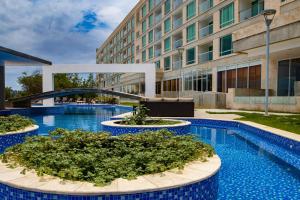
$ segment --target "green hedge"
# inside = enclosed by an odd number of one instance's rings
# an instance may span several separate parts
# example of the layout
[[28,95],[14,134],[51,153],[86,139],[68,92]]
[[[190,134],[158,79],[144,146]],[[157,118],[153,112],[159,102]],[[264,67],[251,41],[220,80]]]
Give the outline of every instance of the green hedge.
[[139,134],[127,134],[116,137],[104,132],[96,133],[83,131],[81,130],[71,131],[63,129],[57,129],[48,136],[37,136],[29,138],[23,144],[19,144],[8,149],[2,156],[2,162],[5,162],[12,166],[22,166],[26,169],[35,169],[39,175],[47,174],[70,180],[74,180],[91,182],[97,185],[105,185],[118,178],[133,179],[140,175],[156,173],[162,172],[176,167],[183,168],[185,164],[191,161],[200,159],[204,161],[209,157],[213,156],[214,152],[212,147],[199,141],[194,136],[176,136],[166,130],[151,132],[146,132]]
[[33,125],[34,123],[32,119],[18,115],[11,115],[9,116],[0,116],[0,134],[3,134],[8,132],[17,131],[21,130],[25,128]]

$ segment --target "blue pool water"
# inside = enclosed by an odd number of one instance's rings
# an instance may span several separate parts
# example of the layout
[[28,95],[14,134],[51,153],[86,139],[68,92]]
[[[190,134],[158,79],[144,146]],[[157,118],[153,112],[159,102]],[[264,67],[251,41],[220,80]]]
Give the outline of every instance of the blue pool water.
[[[192,128],[192,133],[197,135],[199,139],[214,146],[222,161],[222,165],[220,173],[219,199],[262,199],[266,200],[273,199],[300,199],[300,171],[292,167],[281,160],[265,151],[262,145],[266,145],[267,141],[262,140],[248,132],[233,128],[227,129],[223,128],[207,127],[200,125],[194,125]],[[111,116],[117,115],[123,113],[128,112],[130,108],[109,106],[99,107],[66,107],[66,114],[48,115],[37,115],[31,116],[40,126],[40,134],[47,134],[48,130],[52,130],[58,127],[72,129],[77,129],[77,128],[94,131],[101,131],[100,121],[109,120]]]

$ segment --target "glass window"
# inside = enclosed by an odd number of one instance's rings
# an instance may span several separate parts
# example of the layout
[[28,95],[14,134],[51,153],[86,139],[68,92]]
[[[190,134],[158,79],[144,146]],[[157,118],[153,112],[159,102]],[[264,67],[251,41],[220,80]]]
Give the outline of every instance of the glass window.
[[145,49],[142,53],[142,62],[145,62],[146,60],[146,53]]
[[164,57],[164,70],[166,71],[171,69],[171,58],[170,57],[166,57],[165,59]]
[[150,12],[153,8],[154,2],[153,0],[152,0],[148,0],[148,6]]
[[149,17],[148,24],[149,28],[153,26],[153,15],[152,13]]
[[147,28],[146,25],[146,21],[145,19],[142,23],[142,32],[145,33]]
[[220,39],[220,56],[222,56],[227,55],[232,53],[232,36],[231,34],[226,36],[225,36],[221,38]]
[[187,27],[187,42],[193,41],[195,38],[195,24],[193,24]]
[[153,57],[153,47],[150,47],[148,50],[148,55],[149,59],[152,59]]
[[165,39],[164,42],[164,50],[165,52],[170,51],[171,47],[171,41],[170,37],[169,37]]
[[191,1],[187,6],[187,19],[189,19],[193,17],[194,15],[195,17],[196,11],[195,0]]
[[142,17],[145,17],[147,13],[146,7],[146,3],[144,6],[143,4],[142,11]]
[[188,49],[186,52],[186,63],[187,65],[195,63],[195,48],[190,48],[192,49]]
[[164,4],[164,14],[166,15],[170,12],[171,8],[171,1],[170,0],[166,0]]
[[165,20],[164,23],[164,33],[166,33],[170,31],[171,29],[171,19],[169,18]]
[[153,30],[151,30],[148,34],[148,42],[149,44],[153,42]]
[[142,47],[144,48],[146,45],[146,36],[145,34],[142,38]]
[[261,13],[264,9],[264,1],[259,0],[255,0],[250,4],[252,4],[251,11],[251,16],[255,16]]
[[155,62],[156,69],[160,69],[160,61],[161,60]]
[[227,26],[233,23],[234,23],[234,3],[231,3],[220,10],[220,28],[226,27]]

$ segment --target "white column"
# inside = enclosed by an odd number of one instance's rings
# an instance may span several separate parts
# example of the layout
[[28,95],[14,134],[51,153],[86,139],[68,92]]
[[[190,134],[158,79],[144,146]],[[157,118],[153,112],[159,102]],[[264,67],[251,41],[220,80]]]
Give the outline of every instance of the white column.
[[154,64],[150,67],[148,67],[146,72],[145,73],[145,97],[150,98],[154,98],[155,96],[155,90],[156,74],[155,66]]
[[[53,75],[50,68],[52,67],[50,66],[43,66],[43,74],[42,78],[43,82],[43,92],[53,91],[54,89],[54,80]],[[43,102],[43,106],[54,106],[54,99],[52,98],[48,99],[44,99]]]

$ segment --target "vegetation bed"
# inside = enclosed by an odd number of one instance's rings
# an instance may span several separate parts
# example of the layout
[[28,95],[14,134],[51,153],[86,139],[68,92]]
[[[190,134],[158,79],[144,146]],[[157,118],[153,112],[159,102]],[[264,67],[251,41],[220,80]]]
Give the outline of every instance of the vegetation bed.
[[24,173],[28,170],[34,169],[38,175],[46,174],[56,176],[68,180],[72,180],[92,182],[96,185],[105,185],[118,178],[133,179],[139,176],[147,174],[158,173],[174,168],[183,168],[185,164],[194,160],[199,160],[206,161],[207,157],[213,157],[214,151],[212,147],[199,141],[193,136],[177,136],[166,130],[162,130],[154,132],[146,132],[139,134],[127,134],[116,137],[104,132],[96,133],[79,130],[73,131],[62,129],[57,129],[48,136],[36,136],[28,138],[24,143],[9,148],[1,156],[2,161],[12,167],[20,166],[24,167]]
[[0,134],[4,134],[8,132],[10,132],[22,130],[30,126],[34,125],[34,121],[29,118],[23,116],[17,115],[11,115],[9,116],[0,116]]
[[155,119],[149,119],[144,121],[143,120],[143,124],[136,124],[135,122],[131,121],[121,121],[115,122],[115,123],[123,125],[174,125],[182,123],[182,121],[172,120]]

